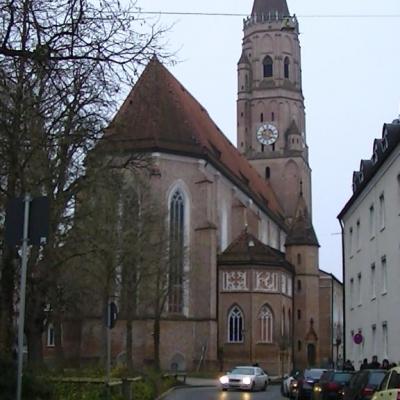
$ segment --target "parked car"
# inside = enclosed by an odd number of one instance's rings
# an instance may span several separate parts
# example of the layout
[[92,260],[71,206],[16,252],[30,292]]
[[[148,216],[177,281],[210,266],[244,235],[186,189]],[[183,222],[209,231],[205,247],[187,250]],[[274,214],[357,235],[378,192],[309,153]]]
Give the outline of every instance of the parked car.
[[282,396],[290,398],[295,398],[297,393],[297,377],[299,376],[300,372],[299,370],[292,370],[289,374],[285,374],[282,380],[281,385],[281,392]]
[[315,384],[319,382],[321,375],[328,370],[324,369],[311,368],[313,369],[307,369],[302,372],[297,379],[297,394],[296,398],[300,400],[311,399],[313,395],[313,389]]
[[354,373],[350,371],[344,371],[328,370],[323,373],[320,378],[319,382],[314,385],[313,394],[314,400],[342,400],[344,388],[348,385],[350,380]]
[[229,389],[239,389],[252,391],[257,389],[262,390],[266,390],[268,385],[269,379],[268,375],[259,367],[249,366],[237,366],[219,379],[222,391],[225,391]]
[[387,371],[379,387],[373,395],[372,400],[400,400],[400,367],[395,367]]
[[356,372],[352,377],[347,387],[345,388],[344,393],[343,400],[370,400],[377,389],[380,385],[384,378],[386,370],[376,369],[365,369]]

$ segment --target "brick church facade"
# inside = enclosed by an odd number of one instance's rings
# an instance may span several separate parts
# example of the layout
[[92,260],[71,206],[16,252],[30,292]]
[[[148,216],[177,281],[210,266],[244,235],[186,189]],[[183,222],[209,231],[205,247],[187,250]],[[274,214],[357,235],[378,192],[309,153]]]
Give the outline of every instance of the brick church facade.
[[[143,152],[151,157],[154,167],[149,179],[151,186],[162,198],[172,225],[178,217],[178,232],[187,251],[181,266],[189,278],[180,285],[175,305],[167,304],[161,323],[161,367],[167,369],[192,370],[201,367],[228,368],[236,364],[257,363],[274,375],[282,374],[294,367],[327,364],[333,357],[333,340],[321,341],[321,334],[333,331],[333,319],[321,318],[320,295],[319,245],[312,223],[311,176],[305,130],[304,98],[302,92],[301,67],[298,20],[290,15],[286,0],[255,0],[250,18],[245,19],[242,54],[238,63],[237,148],[230,143],[198,102],[156,58],[149,63],[107,130],[106,139],[123,146],[125,152]],[[88,319],[79,323],[79,343],[68,334],[68,326],[64,326],[64,346],[70,350],[66,356],[79,353],[81,359],[99,357],[101,344],[98,339],[102,320]],[[136,319],[133,326],[133,343],[134,365],[139,366],[153,358],[152,320]],[[123,321],[119,321],[112,333],[112,352],[114,360],[124,352],[125,334]],[[324,293],[324,302],[330,300]]]

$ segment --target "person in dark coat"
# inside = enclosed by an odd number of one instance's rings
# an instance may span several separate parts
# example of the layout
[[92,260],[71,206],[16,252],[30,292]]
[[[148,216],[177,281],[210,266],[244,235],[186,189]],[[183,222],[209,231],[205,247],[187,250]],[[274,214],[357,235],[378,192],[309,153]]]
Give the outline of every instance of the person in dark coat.
[[384,359],[382,362],[381,368],[386,370],[390,369],[390,364],[388,359]]
[[372,361],[368,366],[369,369],[380,369],[381,366],[379,362],[378,363],[378,358],[375,354],[372,358]]
[[360,370],[363,370],[368,368],[368,362],[367,358],[364,358],[364,359],[361,365],[360,366]]

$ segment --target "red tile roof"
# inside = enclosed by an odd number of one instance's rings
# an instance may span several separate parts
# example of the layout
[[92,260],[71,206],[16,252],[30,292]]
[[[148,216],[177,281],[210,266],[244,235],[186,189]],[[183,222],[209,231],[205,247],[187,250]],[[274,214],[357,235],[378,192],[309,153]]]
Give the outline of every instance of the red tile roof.
[[271,187],[256,171],[223,134],[200,104],[160,62],[154,57],[150,62],[111,123],[104,136],[103,145],[114,147],[128,151],[162,151],[205,159],[214,165],[220,172],[226,176],[251,197],[255,203],[266,210],[279,224],[283,223],[283,212]]

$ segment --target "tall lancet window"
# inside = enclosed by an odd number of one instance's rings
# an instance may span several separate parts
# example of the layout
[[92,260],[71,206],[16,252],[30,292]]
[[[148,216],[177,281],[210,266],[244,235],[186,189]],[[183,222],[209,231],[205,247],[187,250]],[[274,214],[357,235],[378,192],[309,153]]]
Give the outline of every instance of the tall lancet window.
[[240,310],[238,306],[234,306],[229,313],[228,318],[228,342],[233,343],[238,343],[243,342],[244,324],[242,311]]
[[185,207],[184,196],[178,189],[172,196],[170,204],[170,247],[169,286],[168,310],[171,312],[180,313],[183,311],[183,280],[184,258],[184,215]]
[[264,305],[261,309],[259,315],[259,323],[260,341],[266,343],[272,343],[273,341],[273,315],[270,309],[267,305]]
[[273,61],[271,57],[270,56],[266,56],[264,59],[263,64],[263,74],[264,78],[273,77]]
[[288,57],[285,57],[284,62],[284,77],[285,79],[289,79],[290,75],[290,61]]

